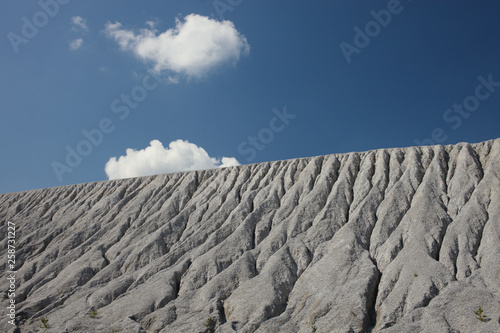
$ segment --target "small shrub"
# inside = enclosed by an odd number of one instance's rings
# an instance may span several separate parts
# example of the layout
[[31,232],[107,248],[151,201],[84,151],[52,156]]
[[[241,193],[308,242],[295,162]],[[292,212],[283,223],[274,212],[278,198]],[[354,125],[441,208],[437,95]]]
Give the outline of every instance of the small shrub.
[[215,320],[211,317],[209,317],[205,323],[204,324],[204,325],[209,333],[214,333],[215,329]]
[[63,296],[63,291],[62,291],[58,289],[57,288],[57,292],[60,298],[61,297]]
[[418,274],[416,273],[414,273],[414,277],[418,277]]
[[49,326],[48,321],[49,320],[44,317],[43,317],[39,320],[41,321],[41,325],[40,328],[48,328]]
[[311,326],[311,329],[313,333],[317,332],[317,327],[315,326],[315,322],[313,322]]
[[486,322],[488,317],[482,313],[484,312],[482,308],[480,306],[477,311],[473,312],[477,315],[477,319],[483,322],[484,322],[485,320]]
[[91,318],[95,318],[97,315],[97,310],[93,308],[92,308],[89,314],[90,319]]

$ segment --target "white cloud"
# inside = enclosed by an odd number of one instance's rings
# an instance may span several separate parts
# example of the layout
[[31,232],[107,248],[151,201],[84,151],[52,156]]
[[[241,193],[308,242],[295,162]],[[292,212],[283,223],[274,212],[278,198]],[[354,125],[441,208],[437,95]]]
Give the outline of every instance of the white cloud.
[[146,21],[145,24],[150,27],[150,29],[157,31],[155,28],[156,24],[156,22],[152,21]]
[[79,38],[75,40],[70,43],[69,46],[71,50],[76,50],[81,47],[83,43],[83,39],[81,38]]
[[212,168],[233,166],[241,164],[233,157],[224,157],[220,160],[209,156],[207,152],[201,147],[187,141],[180,140],[172,141],[167,148],[158,140],[152,140],[149,146],[142,150],[126,149],[126,156],[113,157],[105,164],[105,171],[109,179],[117,179],[181,171],[210,169]]
[[87,23],[86,19],[85,19],[80,16],[76,16],[71,18],[72,22],[74,25],[73,29],[76,30],[80,30],[85,32],[90,30],[87,25]]
[[153,22],[146,22],[148,27],[137,32],[123,28],[120,22],[106,24],[105,29],[107,36],[116,40],[122,50],[131,52],[142,60],[153,64],[156,71],[170,71],[190,77],[202,77],[212,70],[223,65],[235,65],[241,57],[249,53],[250,47],[245,37],[237,31],[232,21],[220,21],[195,14],[189,14],[182,20],[176,19],[176,27],[159,34]]
[[[85,19],[80,16],[75,16],[71,18],[73,25],[73,26],[71,30],[76,34],[74,35],[84,35],[91,30],[88,28],[86,19]],[[77,50],[83,45],[84,41],[82,38],[78,38],[69,43],[69,48],[72,50]]]

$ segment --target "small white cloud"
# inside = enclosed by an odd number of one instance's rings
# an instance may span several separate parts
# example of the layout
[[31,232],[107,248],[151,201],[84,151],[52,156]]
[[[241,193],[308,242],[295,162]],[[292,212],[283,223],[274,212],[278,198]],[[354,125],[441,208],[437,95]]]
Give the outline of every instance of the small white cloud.
[[81,38],[79,38],[75,40],[70,43],[69,46],[71,50],[76,50],[81,47],[83,43],[83,39]]
[[[71,18],[71,19],[73,26],[71,29],[74,34],[74,35],[79,36],[85,35],[86,33],[90,31],[90,29],[88,28],[86,19],[85,19],[80,16],[75,16]],[[83,44],[84,42],[83,38],[78,38],[69,43],[69,48],[72,50],[76,50],[80,48]]]
[[148,21],[144,23],[148,26],[149,26],[150,29],[157,31],[155,28],[156,24],[156,22],[152,21]]
[[207,152],[201,147],[187,141],[180,140],[172,141],[167,148],[158,140],[152,140],[149,146],[142,150],[126,149],[126,156],[113,157],[105,164],[105,171],[109,179],[116,179],[143,176],[173,172],[195,170],[199,170],[223,167],[235,166],[241,164],[233,157],[224,157],[220,160],[209,156]]
[[178,76],[168,76],[168,80],[169,82],[174,84],[178,84],[179,82],[180,81]]
[[87,25],[87,23],[86,19],[85,19],[80,16],[75,16],[71,18],[71,19],[74,26],[73,29],[78,31],[78,30],[86,32],[90,30]]
[[249,53],[250,47],[245,37],[237,31],[232,21],[220,21],[196,14],[189,14],[182,20],[176,19],[176,27],[159,34],[151,21],[145,22],[149,27],[136,32],[123,28],[120,22],[106,24],[105,29],[107,36],[115,40],[122,50],[131,52],[143,61],[152,63],[156,72],[167,70],[179,74],[184,74],[190,77],[203,77],[212,70],[224,65],[235,65],[241,57]]

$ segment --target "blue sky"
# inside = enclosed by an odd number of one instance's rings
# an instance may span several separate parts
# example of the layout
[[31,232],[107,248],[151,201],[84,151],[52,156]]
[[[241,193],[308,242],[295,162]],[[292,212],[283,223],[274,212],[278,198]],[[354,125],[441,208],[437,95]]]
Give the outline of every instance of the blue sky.
[[478,142],[499,137],[500,75],[500,3],[496,1],[375,1],[265,0],[178,1],[58,0],[25,1],[0,0],[0,145],[2,153],[0,193],[164,172],[286,159],[327,154],[434,143]]

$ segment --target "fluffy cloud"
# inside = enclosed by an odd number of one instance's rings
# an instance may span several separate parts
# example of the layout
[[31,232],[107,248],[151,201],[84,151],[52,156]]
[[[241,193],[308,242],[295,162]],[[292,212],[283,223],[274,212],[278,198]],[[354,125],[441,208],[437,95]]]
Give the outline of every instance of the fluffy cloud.
[[131,52],[142,60],[153,64],[156,71],[166,70],[191,77],[202,77],[212,70],[223,65],[235,65],[241,57],[249,53],[250,47],[245,37],[237,31],[233,23],[229,21],[219,21],[195,14],[189,14],[182,20],[176,19],[176,27],[159,34],[155,27],[154,22],[147,22],[148,27],[137,32],[125,29],[119,22],[106,24],[105,29],[107,36],[117,41],[122,50]]
[[75,40],[70,43],[69,46],[71,50],[76,50],[81,47],[82,43],[83,45],[83,39],[81,38],[79,38]]
[[109,179],[116,179],[151,175],[171,172],[206,169],[239,165],[239,162],[234,158],[223,157],[221,161],[209,156],[207,152],[201,147],[187,141],[177,140],[170,143],[168,148],[164,147],[162,143],[158,140],[153,140],[147,148],[141,150],[127,149],[125,156],[113,157],[105,164],[105,171]]
[[[91,30],[88,28],[87,23],[86,19],[85,19],[80,16],[75,16],[70,19],[73,25],[71,31],[77,35],[84,35]],[[82,38],[77,38],[70,42],[69,45],[70,50],[74,50],[73,51],[78,49],[83,45],[84,41]]]
[[80,16],[76,16],[71,18],[72,22],[74,26],[73,29],[77,31],[79,30],[82,31],[89,31],[89,28],[88,28],[86,19],[85,19]]

